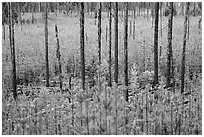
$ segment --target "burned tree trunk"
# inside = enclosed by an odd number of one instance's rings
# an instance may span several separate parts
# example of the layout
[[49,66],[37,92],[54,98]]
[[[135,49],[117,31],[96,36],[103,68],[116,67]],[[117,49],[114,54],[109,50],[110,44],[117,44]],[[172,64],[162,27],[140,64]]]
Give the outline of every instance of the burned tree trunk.
[[181,91],[182,95],[184,91],[184,86],[185,72],[185,57],[186,45],[186,41],[187,35],[186,37],[187,33],[187,24],[188,20],[189,8],[189,4],[190,6],[189,1],[186,6],[187,6],[186,9],[184,25],[184,29],[183,42],[183,48],[182,57],[181,72]]
[[82,85],[82,89],[85,90],[85,64],[84,45],[85,47],[84,40],[84,4],[82,1],[80,4],[81,8],[80,15],[80,48],[81,64],[81,75]]
[[100,68],[101,62],[101,15],[102,5],[100,1],[99,5],[98,14],[98,52],[99,66]]
[[171,65],[172,55],[172,34],[173,18],[173,2],[170,2],[170,16],[168,22],[168,41],[167,56],[167,82],[166,84],[168,88],[170,86],[171,78],[171,67],[172,63]]
[[[124,13],[125,11],[124,26],[124,70],[125,78],[124,76],[125,86],[128,87],[128,2],[125,2],[125,6]],[[128,103],[128,89],[126,89],[125,92],[125,99]]]
[[154,85],[158,84],[158,23],[159,19],[158,21],[159,17],[159,2],[156,2],[155,5],[155,24],[154,28],[155,26],[154,31]]
[[57,45],[56,56],[58,60],[59,76],[59,81],[61,92],[62,90],[63,83],[62,80],[62,73],[61,60],[60,48],[58,34],[58,29],[56,24],[55,26],[55,31],[56,35]]
[[112,47],[111,49],[112,44],[111,41],[112,29],[111,31],[112,27],[111,28],[112,24],[112,15],[111,10],[112,6],[111,8],[111,2],[109,2],[109,9],[110,7],[109,12],[109,84],[108,84],[111,88],[112,84],[111,80],[112,82],[111,75],[112,77],[111,72],[112,74],[111,67],[111,63],[112,65],[111,60],[111,51]]
[[182,121],[183,121],[184,107],[184,94],[185,78],[185,57],[186,47],[187,31],[187,27],[188,23],[187,25],[188,22],[189,8],[190,3],[188,2],[187,1],[186,8],[185,19],[184,24],[184,28],[183,43],[183,47],[182,56],[181,71],[181,86],[182,102],[182,115],[181,113],[182,117]]
[[13,14],[14,16],[13,11],[13,3],[9,2],[8,5],[9,13],[8,11],[9,15],[8,13],[9,19],[9,32],[10,36],[9,34],[10,42],[11,51],[12,67],[12,74],[13,72],[12,79],[13,95],[13,96],[16,101],[17,97],[17,90],[16,75],[16,69],[15,54],[15,46],[14,31],[14,19]]
[[47,3],[45,3],[45,53],[46,67],[46,87],[49,87],[49,67],[48,52],[48,18],[47,7]]
[[115,2],[115,70],[114,79],[116,84],[118,84],[118,4],[119,3]]

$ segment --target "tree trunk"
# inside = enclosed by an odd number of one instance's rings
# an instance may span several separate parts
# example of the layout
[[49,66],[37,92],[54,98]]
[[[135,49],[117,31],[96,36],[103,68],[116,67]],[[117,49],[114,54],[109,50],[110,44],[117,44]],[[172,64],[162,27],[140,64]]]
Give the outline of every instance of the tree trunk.
[[160,35],[162,38],[162,2],[160,2],[160,32],[161,30]]
[[[102,91],[101,86],[101,82],[100,78],[101,80],[101,76],[100,72],[101,73],[100,71],[101,67],[100,69],[101,63],[101,16],[102,8],[102,4],[103,3],[99,2],[98,17],[98,61],[99,59],[98,66],[98,84],[99,88],[97,89],[99,89],[99,93],[103,92]],[[100,126],[102,126],[102,111],[101,106],[102,108],[101,102],[100,105]]]
[[172,36],[173,20],[173,2],[170,2],[170,16],[168,22],[168,41],[167,56],[167,81],[166,86],[168,87],[170,86],[171,78],[171,67],[172,63],[171,65],[172,55]]
[[48,52],[48,18],[47,7],[47,3],[45,3],[45,52],[46,66],[46,87],[49,87],[49,67]]
[[155,5],[155,21],[154,36],[154,85],[158,84],[158,23],[159,19],[158,21],[159,17],[159,2],[156,2]]
[[62,88],[63,84],[62,79],[62,73],[61,60],[60,48],[58,34],[58,29],[56,24],[55,26],[55,31],[56,35],[57,45],[56,56],[58,60],[58,63],[59,67],[58,65],[59,69],[59,82],[61,91],[62,93]]
[[183,48],[182,57],[181,72],[181,93],[185,92],[184,91],[184,82],[185,68],[185,58],[186,44],[187,26],[188,19],[189,9],[189,3],[187,3],[185,19],[184,24],[184,29],[183,44]]
[[81,75],[82,85],[82,89],[85,90],[85,64],[84,45],[85,47],[84,40],[84,4],[82,1],[80,4],[81,8],[80,15],[80,47],[81,63]]
[[14,33],[14,25],[13,10],[13,3],[9,2],[8,5],[9,9],[8,7],[9,11],[9,34],[11,51],[12,65],[12,74],[13,72],[12,79],[13,95],[13,96],[16,101],[17,97],[17,91],[16,87],[17,89],[16,76],[16,69],[15,54],[15,48]]
[[111,7],[111,2],[109,2],[109,7],[110,5],[109,9],[110,7],[109,12],[109,86],[111,87],[112,86],[112,82],[110,81],[112,81],[111,76],[111,72],[112,74],[111,69],[111,63],[112,65],[111,58],[111,44],[112,46],[111,40],[112,36],[111,38],[112,32],[112,26],[111,28],[112,24],[112,20]]
[[99,71],[100,70],[101,60],[101,15],[102,5],[100,1],[99,5],[98,14],[98,55],[99,65],[98,63],[99,67]]
[[135,39],[135,22],[136,22],[134,18],[133,23],[133,39]]
[[124,13],[125,11],[124,26],[124,70],[125,78],[124,76],[125,85],[127,88],[125,91],[125,99],[128,103],[128,2],[125,2],[125,6]]
[[185,19],[184,24],[184,28],[183,43],[183,48],[182,57],[181,72],[181,86],[182,102],[182,121],[183,121],[184,105],[184,94],[183,96],[184,92],[184,88],[185,84],[184,86],[185,80],[184,82],[185,78],[185,57],[186,45],[187,25],[189,13],[189,7],[190,3],[188,2],[187,1],[186,8]]
[[118,4],[119,3],[115,2],[115,70],[114,79],[116,84],[118,84]]

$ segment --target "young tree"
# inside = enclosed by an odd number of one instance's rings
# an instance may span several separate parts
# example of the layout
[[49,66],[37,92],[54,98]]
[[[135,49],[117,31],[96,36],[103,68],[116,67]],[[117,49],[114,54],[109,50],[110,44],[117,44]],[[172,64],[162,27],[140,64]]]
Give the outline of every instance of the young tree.
[[158,21],[159,17],[159,2],[156,2],[155,5],[154,10],[155,8],[155,24],[154,28],[155,26],[154,31],[154,85],[158,84],[158,23],[159,19]]
[[114,79],[116,84],[118,84],[118,4],[119,3],[115,2],[115,70]]
[[112,86],[112,82],[110,81],[112,81],[111,76],[111,72],[112,74],[111,69],[111,63],[112,65],[111,60],[111,45],[112,45],[111,41],[112,29],[111,31],[112,27],[112,15],[111,11],[112,7],[111,6],[111,2],[109,2],[109,84],[107,84],[111,87]]
[[49,87],[49,67],[48,52],[48,17],[47,8],[48,6],[46,2],[45,4],[45,11],[44,9],[45,13],[45,52],[46,66],[46,87]]
[[80,4],[81,7],[80,12],[80,48],[81,64],[81,75],[82,85],[82,89],[85,90],[85,64],[84,45],[85,47],[84,40],[84,4],[82,1]]
[[14,3],[9,2],[8,5],[9,13],[8,11],[9,25],[9,33],[10,43],[11,51],[12,67],[12,74],[13,72],[12,79],[13,95],[13,96],[16,101],[17,97],[17,90],[16,75],[16,67],[15,52],[15,46],[14,31],[14,26],[13,7],[14,7],[13,5]]
[[174,65],[172,64],[171,64],[172,56],[173,52],[172,54],[172,35],[173,19],[173,2],[170,2],[170,8],[169,6],[170,12],[170,14],[168,22],[168,41],[167,56],[167,81],[166,86],[168,87],[170,86],[171,78],[171,65]]
[[[125,2],[125,6],[124,13],[125,11],[124,22],[124,70],[125,78],[124,76],[125,86],[128,87],[128,2]],[[128,103],[128,89],[126,89],[125,92],[125,99]]]
[[61,59],[60,48],[58,34],[58,29],[56,24],[55,26],[55,31],[56,35],[57,45],[56,56],[58,60],[59,76],[59,80],[61,92],[62,90],[63,83],[62,80],[62,69],[61,65],[62,67],[61,63]]

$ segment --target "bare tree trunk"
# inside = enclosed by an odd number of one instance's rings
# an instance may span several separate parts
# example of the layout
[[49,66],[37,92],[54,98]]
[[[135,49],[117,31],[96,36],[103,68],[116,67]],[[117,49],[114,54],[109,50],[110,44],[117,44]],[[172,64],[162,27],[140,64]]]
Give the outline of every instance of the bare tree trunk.
[[128,2],[125,2],[125,6],[124,13],[125,11],[124,26],[124,70],[125,78],[124,76],[125,85],[127,89],[125,91],[125,99],[128,103]]
[[57,44],[56,56],[58,59],[58,63],[59,67],[58,65],[59,69],[59,82],[61,91],[62,93],[62,88],[63,84],[62,79],[62,73],[61,60],[60,48],[58,34],[58,30],[57,25],[55,25],[55,29]]
[[116,84],[118,84],[118,4],[119,3],[115,2],[115,70],[114,79]]
[[154,28],[155,26],[154,31],[154,85],[158,84],[158,28],[159,14],[159,2],[156,2],[155,5],[155,24]]
[[109,2],[109,7],[110,5],[109,9],[110,7],[109,12],[109,85],[111,88],[112,84],[111,80],[112,82],[111,75],[112,77],[111,72],[112,74],[111,67],[111,63],[112,65],[111,58],[111,47],[112,45],[111,40],[112,36],[111,38],[112,32],[112,26],[111,28],[112,24],[112,17],[111,10],[112,6],[111,8],[111,2]]
[[13,95],[13,96],[16,101],[17,97],[17,91],[16,87],[17,89],[16,76],[16,68],[15,53],[15,47],[14,32],[14,25],[13,10],[13,3],[9,2],[8,5],[9,9],[8,7],[9,11],[9,28],[10,44],[11,50],[12,66],[12,74],[13,72],[12,79]]
[[[99,90],[100,94],[102,92],[101,85],[101,73],[100,75],[101,71],[100,73],[101,69],[100,71],[101,67],[100,69],[101,63],[101,16],[102,8],[102,4],[103,3],[99,2],[98,17],[98,61],[99,59],[98,66],[98,82]],[[101,110],[102,105],[100,102],[100,126],[102,126],[102,108]]]
[[84,40],[84,4],[82,1],[80,4],[81,8],[80,15],[80,47],[81,63],[81,73],[82,85],[82,89],[85,90],[85,64],[84,45],[85,47]]
[[168,41],[167,56],[167,82],[166,86],[168,87],[170,86],[171,78],[171,67],[172,63],[171,65],[172,55],[172,36],[173,20],[173,2],[170,2],[170,16],[168,22]]
[[46,87],[49,87],[49,67],[48,52],[48,18],[47,7],[47,3],[45,3],[45,52],[46,66]]
[[184,94],[183,96],[184,92],[184,86],[185,80],[184,82],[185,78],[185,58],[186,46],[187,28],[187,24],[189,17],[188,18],[189,14],[189,7],[190,3],[188,1],[186,4],[186,11],[185,15],[184,28],[183,43],[183,48],[182,57],[181,72],[181,86],[182,102],[182,124],[184,120],[183,118],[184,108]]
[[102,5],[100,1],[99,5],[98,18],[98,55],[99,63],[99,67],[100,69],[101,61],[101,15]]
[[160,35],[162,38],[162,2],[160,2],[160,32],[161,30]]
[[182,59],[181,74],[181,93],[185,92],[184,91],[184,82],[185,68],[185,55],[186,45],[186,41],[187,27],[188,18],[189,10],[189,3],[187,3],[185,19],[184,24],[184,31],[183,42],[183,46]]
[[133,39],[135,39],[135,22],[136,22],[134,18],[133,23]]

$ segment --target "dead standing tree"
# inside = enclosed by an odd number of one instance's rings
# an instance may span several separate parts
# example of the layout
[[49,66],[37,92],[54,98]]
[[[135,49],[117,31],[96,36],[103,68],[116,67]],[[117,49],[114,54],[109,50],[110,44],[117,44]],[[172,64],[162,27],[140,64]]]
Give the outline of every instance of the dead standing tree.
[[84,39],[84,4],[82,1],[80,4],[81,8],[80,15],[80,48],[81,64],[81,75],[82,85],[82,89],[85,90],[85,59],[84,55],[85,57],[84,50],[84,45],[85,47]]
[[174,64],[171,64],[172,56],[173,52],[172,54],[172,36],[173,20],[173,2],[170,2],[170,8],[169,6],[170,10],[170,14],[168,22],[168,41],[167,56],[167,84],[166,84],[168,88],[170,86],[171,80],[171,66]]
[[49,66],[48,51],[48,12],[47,7],[48,9],[48,3],[45,3],[44,7],[45,5],[45,11],[44,9],[45,13],[45,53],[46,67],[46,87],[49,87]]
[[124,72],[125,76],[124,77],[125,85],[127,89],[125,91],[125,99],[128,103],[128,2],[125,2],[125,6],[124,13],[125,11],[124,22]]
[[189,7],[190,3],[188,1],[186,4],[186,11],[185,15],[184,28],[183,43],[182,59],[181,70],[181,86],[182,102],[182,121],[183,121],[184,105],[184,86],[185,82],[184,84],[185,80],[184,82],[185,78],[185,57],[186,47],[187,31],[187,27],[188,23],[187,25],[189,18]]
[[115,6],[115,70],[114,79],[116,84],[118,84],[118,4],[116,1]]
[[12,68],[12,74],[13,72],[12,79],[13,95],[13,96],[16,101],[17,97],[17,90],[16,75],[16,67],[15,52],[15,46],[14,31],[14,19],[13,14],[14,16],[13,11],[13,3],[9,2],[8,5],[9,13],[8,11],[9,25],[9,34],[10,44],[11,52]]
[[58,29],[56,24],[55,27],[55,31],[56,35],[54,36],[56,36],[57,44],[56,56],[58,60],[59,75],[59,82],[61,91],[62,93],[62,88],[63,84],[62,79],[62,70],[61,59],[60,48],[58,34]]
[[111,6],[111,2],[109,2],[109,84],[107,84],[111,87],[112,86],[112,82],[110,81],[112,81],[111,76],[112,71],[111,70],[111,63],[112,65],[111,60],[111,44],[112,46],[111,40],[112,36],[111,38],[112,32],[111,28],[112,29],[111,25],[112,27],[112,15],[111,11],[112,7]]
[[154,85],[158,84],[158,28],[159,14],[159,2],[156,2],[155,5],[154,10],[155,8],[155,19],[154,34]]

